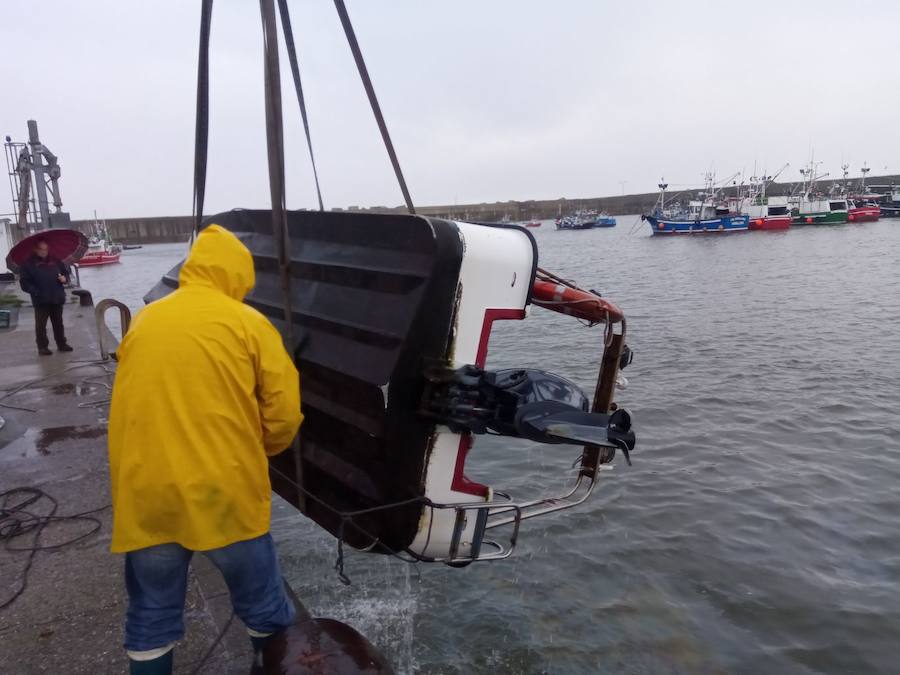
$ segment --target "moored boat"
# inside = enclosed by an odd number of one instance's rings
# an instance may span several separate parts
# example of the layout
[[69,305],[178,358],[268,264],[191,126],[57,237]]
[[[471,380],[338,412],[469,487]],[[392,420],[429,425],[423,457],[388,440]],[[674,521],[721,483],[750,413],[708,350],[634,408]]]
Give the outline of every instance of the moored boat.
[[878,221],[881,215],[881,209],[875,201],[850,199],[848,202],[848,221],[857,223]]
[[893,185],[870,185],[870,189],[878,195],[876,200],[880,209],[880,218],[900,218],[900,187]]
[[599,214],[595,211],[577,211],[574,215],[562,217],[556,220],[556,225],[557,229],[588,229],[614,227],[617,219],[604,213]]
[[756,200],[750,200],[742,206],[741,212],[749,217],[749,229],[762,231],[771,230],[784,230],[790,227],[792,219],[786,197],[762,197]]
[[849,214],[847,200],[842,196],[829,197],[815,189],[818,180],[827,176],[827,173],[817,174],[817,168],[819,164],[810,159],[808,165],[800,170],[803,180],[798,193],[791,196],[789,201],[791,205],[792,225],[809,225],[840,224],[848,222]]
[[809,225],[842,224],[848,222],[849,216],[848,201],[843,198],[829,199],[823,196],[804,196],[795,202],[792,212],[792,225]]
[[785,165],[773,176],[751,176],[747,196],[739,195],[738,199],[739,205],[736,210],[749,217],[749,229],[762,231],[775,230],[784,230],[789,228],[792,220],[787,198],[782,196],[770,197],[766,195],[767,186],[771,183],[789,166]]
[[645,214],[640,217],[651,225],[652,235],[681,234],[719,234],[749,230],[749,217],[733,211],[727,206],[718,204],[718,190],[714,187],[715,180],[713,174],[707,174],[707,185],[705,190],[700,193],[701,199],[688,201],[687,207],[677,205],[665,207],[665,191],[668,185],[662,181],[659,185],[661,191],[659,200],[652,214]]

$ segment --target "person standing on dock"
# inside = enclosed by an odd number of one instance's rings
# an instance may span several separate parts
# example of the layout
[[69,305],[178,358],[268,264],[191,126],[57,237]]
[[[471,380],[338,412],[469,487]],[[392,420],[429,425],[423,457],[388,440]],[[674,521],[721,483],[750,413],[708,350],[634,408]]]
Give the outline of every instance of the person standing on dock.
[[50,320],[58,352],[73,352],[66,339],[63,318],[63,310],[66,300],[65,286],[68,281],[68,271],[63,263],[49,255],[49,246],[45,240],[40,240],[36,243],[32,257],[20,268],[20,285],[23,291],[30,295],[34,306],[37,348],[40,355],[52,355],[47,334],[47,321]]
[[269,528],[271,490],[266,459],[290,446],[302,422],[299,375],[276,329],[261,313],[241,302],[256,282],[251,252],[229,231],[212,224],[199,234],[181,270],[179,290],[145,307],[136,317],[120,346],[109,420],[109,447],[113,512],[112,553],[125,553],[125,581],[129,599],[124,639],[132,675],[172,673],[174,643],[184,635],[183,615],[189,563],[194,552],[204,552],[224,576],[236,615],[244,622],[256,650],[262,648],[266,639],[293,624],[295,609],[285,590]]

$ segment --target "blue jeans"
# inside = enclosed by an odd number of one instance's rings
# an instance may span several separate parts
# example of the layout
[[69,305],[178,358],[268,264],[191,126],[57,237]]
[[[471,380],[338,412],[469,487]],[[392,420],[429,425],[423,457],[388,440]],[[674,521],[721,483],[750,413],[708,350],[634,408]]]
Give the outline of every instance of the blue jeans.
[[[129,599],[125,631],[125,648],[130,651],[143,651],[163,647],[184,637],[183,613],[186,593],[188,568],[193,552],[177,544],[169,543],[129,552],[125,561],[125,579]],[[225,547],[204,552],[222,574],[229,590],[234,611],[248,629],[261,633],[273,633],[292,625],[295,614],[293,605],[284,588],[273,541],[268,533],[257,538],[235,543]]]

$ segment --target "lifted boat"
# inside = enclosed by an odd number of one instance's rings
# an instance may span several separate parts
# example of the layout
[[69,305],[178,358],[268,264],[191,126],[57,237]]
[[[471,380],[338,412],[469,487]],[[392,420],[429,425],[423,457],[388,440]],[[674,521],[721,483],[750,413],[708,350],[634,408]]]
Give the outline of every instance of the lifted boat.
[[[457,564],[510,556],[524,520],[575,506],[588,498],[617,448],[627,454],[635,444],[629,415],[611,402],[618,372],[631,358],[624,344],[625,322],[620,310],[604,299],[538,269],[536,244],[526,227],[461,223],[418,216],[288,211],[290,295],[283,298],[270,212],[237,210],[205,219],[233,231],[252,250],[258,283],[246,300],[286,334],[285,307],[290,306],[295,359],[303,377],[304,423],[297,448],[270,459],[273,489],[342,541],[372,552],[403,552],[419,560]],[[497,320],[524,320],[531,303],[606,325],[598,386],[592,399],[557,375],[524,369],[493,372],[486,369],[491,328]],[[468,478],[466,462],[476,434],[493,433],[539,443],[576,445],[579,466],[569,491],[521,502],[500,489]],[[145,299],[151,302],[177,287],[178,266]],[[506,527],[505,541],[490,536]]]

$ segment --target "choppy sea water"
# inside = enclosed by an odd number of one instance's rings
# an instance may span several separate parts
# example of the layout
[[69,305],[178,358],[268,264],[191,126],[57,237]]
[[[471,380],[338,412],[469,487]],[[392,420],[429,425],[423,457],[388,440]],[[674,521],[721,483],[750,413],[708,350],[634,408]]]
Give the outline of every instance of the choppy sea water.
[[[349,621],[386,652],[404,673],[450,674],[603,673],[884,673],[900,671],[900,344],[900,221],[702,237],[656,239],[633,217],[621,217],[615,229],[558,233],[549,223],[536,230],[541,265],[602,292],[625,310],[635,360],[625,373],[631,384],[617,399],[633,412],[639,441],[629,469],[620,458],[593,499],[579,509],[524,523],[516,553],[509,561],[458,568],[407,564],[384,557],[349,551],[346,569],[354,584],[343,586],[333,572],[334,540],[307,522],[280,534],[290,580],[313,613]],[[602,333],[536,307],[526,321],[494,324],[488,367],[532,366],[559,373],[592,389]],[[495,438],[479,438],[466,464],[469,476],[517,496],[561,492],[577,450],[560,446],[533,446]],[[184,253],[185,245],[162,245],[126,252],[120,266],[83,270],[81,282],[99,298],[112,295],[138,308],[142,294]]]

